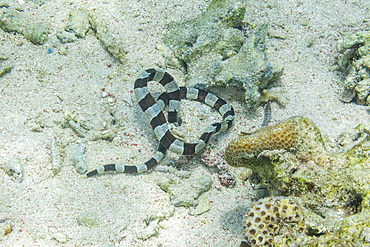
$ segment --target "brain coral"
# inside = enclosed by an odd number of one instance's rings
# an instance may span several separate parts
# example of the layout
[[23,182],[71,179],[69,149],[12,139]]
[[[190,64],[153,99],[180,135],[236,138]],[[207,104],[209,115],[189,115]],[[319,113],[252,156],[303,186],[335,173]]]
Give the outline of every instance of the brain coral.
[[253,204],[246,212],[244,225],[245,229],[245,235],[246,239],[251,246],[269,246],[274,244],[274,238],[279,232],[280,228],[288,223],[292,225],[288,229],[288,231],[292,232],[292,230],[302,233],[305,229],[304,224],[304,217],[301,210],[293,200],[289,198],[279,197],[269,197],[267,198],[261,199]]

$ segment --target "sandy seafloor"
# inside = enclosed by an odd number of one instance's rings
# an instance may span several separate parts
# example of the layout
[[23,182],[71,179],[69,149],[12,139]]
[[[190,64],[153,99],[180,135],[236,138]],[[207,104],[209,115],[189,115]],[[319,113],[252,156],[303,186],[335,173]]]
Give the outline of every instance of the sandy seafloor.
[[[140,164],[153,156],[157,142],[150,127],[143,119],[143,115],[135,100],[133,93],[133,84],[136,77],[142,70],[153,67],[163,67],[165,56],[171,56],[170,51],[163,48],[163,39],[168,22],[188,20],[197,16],[208,6],[210,1],[194,0],[66,0],[44,1],[44,5],[38,6],[33,2],[10,0],[9,5],[19,6],[50,22],[51,27],[48,40],[42,45],[34,45],[19,34],[6,33],[0,29],[1,44],[0,53],[8,55],[14,66],[11,71],[0,78],[0,165],[13,158],[19,158],[23,166],[23,181],[19,182],[0,170],[0,219],[9,219],[14,223],[13,231],[5,236],[0,236],[0,246],[238,246],[243,238],[242,220],[243,215],[255,196],[252,186],[237,179],[234,189],[221,186],[216,174],[211,171],[202,157],[219,162],[226,144],[240,133],[254,130],[261,124],[264,110],[260,106],[255,113],[248,112],[241,101],[230,100],[236,111],[236,118],[232,129],[212,139],[210,145],[199,155],[190,159],[180,158],[176,155],[171,155],[163,161],[162,168],[138,175],[108,174],[83,180],[65,158],[61,171],[53,176],[50,146],[51,140],[56,139],[61,148],[76,143],[85,143],[85,160],[90,170],[107,163]],[[338,54],[334,46],[341,37],[359,30],[369,30],[369,2],[360,0],[309,1],[254,0],[247,3],[246,21],[254,24],[269,23],[271,29],[283,33],[287,39],[268,37],[266,53],[271,63],[285,66],[281,83],[288,101],[284,109],[273,102],[271,124],[295,115],[305,116],[313,120],[322,132],[330,148],[340,133],[369,119],[366,106],[342,103],[337,99],[336,72],[331,69]],[[159,212],[167,212],[170,207],[169,197],[155,182],[166,174],[164,168],[174,163],[183,165],[176,169],[211,175],[214,181],[211,189],[200,197],[210,201],[210,210],[199,216],[190,216],[186,207],[176,207],[173,216],[160,221],[157,234],[144,241],[138,237],[150,232],[150,217]],[[62,44],[56,39],[56,32],[65,27],[70,9],[84,8],[103,18],[126,52],[124,64],[118,63],[102,46],[92,31],[74,43]],[[114,108],[121,116],[116,123],[118,127],[117,137],[113,141],[101,140],[84,140],[69,128],[63,128],[60,123],[70,113],[79,121],[96,119],[97,124],[104,124],[108,109]],[[214,122],[218,115],[206,107],[199,108],[199,103],[184,103],[182,117],[190,136],[198,136],[207,125]],[[98,221],[95,226],[89,227],[77,224],[76,217],[84,213],[95,215]],[[184,75],[181,70],[169,68],[169,72],[176,78],[180,85],[184,85]],[[307,38],[314,39],[314,44],[310,47],[305,46]],[[238,170],[230,168],[230,172],[237,175]],[[226,92],[222,96],[229,101],[230,97]]]

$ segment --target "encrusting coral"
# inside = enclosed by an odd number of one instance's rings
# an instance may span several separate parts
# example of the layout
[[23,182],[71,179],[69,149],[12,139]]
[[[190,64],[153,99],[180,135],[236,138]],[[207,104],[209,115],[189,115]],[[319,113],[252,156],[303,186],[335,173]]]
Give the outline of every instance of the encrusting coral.
[[225,153],[225,159],[228,164],[236,166],[244,166],[246,161],[247,163],[258,162],[258,157],[260,153],[266,150],[271,151],[285,149],[283,150],[298,149],[300,150],[305,149],[312,148],[319,143],[324,146],[323,139],[319,130],[312,121],[304,117],[299,116],[295,116],[276,124],[261,128],[254,132],[249,134],[244,134],[240,137],[230,142],[226,148]]
[[233,164],[237,163],[241,156],[245,155],[249,155],[251,157],[257,155],[264,150],[270,150],[286,149],[296,147],[302,137],[301,133],[304,129],[310,123],[305,118],[301,117],[293,117],[274,125],[261,128],[255,132],[250,134],[245,134],[239,138],[234,140],[230,142],[225,151],[225,159],[229,164]]
[[[274,125],[264,127],[250,134],[245,134],[238,138],[230,142],[226,148],[224,157],[227,163],[233,166],[244,166],[251,169],[258,174],[269,190],[270,194],[275,195],[281,195],[283,190],[289,190],[285,183],[282,183],[281,178],[291,177],[290,170],[295,167],[289,167],[290,163],[279,166],[276,161],[280,159],[282,155],[289,156],[289,159],[297,159],[294,154],[298,154],[300,159],[305,159],[312,156],[313,153],[319,153],[325,150],[325,145],[320,131],[312,121],[304,117],[299,116],[295,116]],[[287,160],[288,156],[283,159]]]

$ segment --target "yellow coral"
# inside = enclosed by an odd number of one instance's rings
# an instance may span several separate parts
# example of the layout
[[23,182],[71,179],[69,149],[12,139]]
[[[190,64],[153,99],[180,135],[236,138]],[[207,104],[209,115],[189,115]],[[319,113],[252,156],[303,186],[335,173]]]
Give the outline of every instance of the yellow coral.
[[229,165],[239,165],[240,155],[255,157],[264,150],[270,150],[289,149],[299,145],[311,130],[315,130],[315,132],[319,132],[316,126],[309,119],[299,116],[295,116],[274,125],[264,127],[250,134],[245,134],[229,143],[225,151],[225,159]]
[[304,232],[304,218],[301,210],[292,199],[281,197],[271,197],[267,198],[261,199],[253,204],[246,213],[245,218],[245,236],[247,241],[253,246],[268,246],[273,244],[275,235],[277,235],[282,224],[287,223],[295,223],[297,232]]

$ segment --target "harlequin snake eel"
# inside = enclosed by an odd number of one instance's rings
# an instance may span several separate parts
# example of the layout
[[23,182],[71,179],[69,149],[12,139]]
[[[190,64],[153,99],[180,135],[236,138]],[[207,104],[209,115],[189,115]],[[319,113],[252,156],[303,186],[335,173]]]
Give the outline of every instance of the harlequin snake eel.
[[[141,73],[135,81],[134,92],[138,103],[145,115],[154,131],[156,137],[160,143],[158,149],[152,158],[142,164],[133,166],[112,164],[105,165],[87,173],[84,177],[90,177],[108,171],[113,171],[127,173],[142,173],[156,166],[165,156],[167,150],[182,155],[193,155],[198,153],[202,150],[213,135],[226,130],[230,128],[235,115],[232,107],[224,100],[213,94],[200,89],[189,87],[179,87],[173,77],[165,71],[157,69],[147,69]],[[222,115],[223,121],[211,124],[204,132],[196,143],[186,143],[176,138],[170,131],[164,114],[162,110],[168,105],[168,123],[177,123],[181,99],[186,99],[195,100],[204,103],[218,111]],[[153,98],[148,89],[147,83],[151,81],[155,81],[161,84],[165,88],[166,92],[160,95],[157,101]]]

